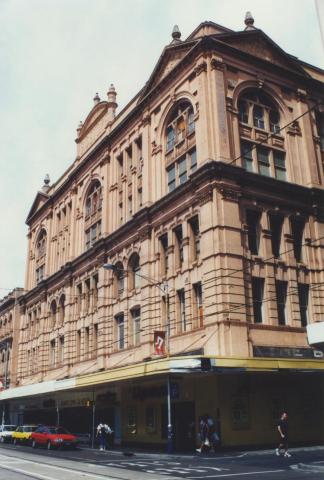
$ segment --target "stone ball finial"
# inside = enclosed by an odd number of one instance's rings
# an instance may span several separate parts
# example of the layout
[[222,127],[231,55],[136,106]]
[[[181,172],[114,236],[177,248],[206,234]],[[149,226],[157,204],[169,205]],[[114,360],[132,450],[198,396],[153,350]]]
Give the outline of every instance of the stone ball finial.
[[113,83],[111,83],[109,88],[109,92],[115,92],[115,90],[116,92],[115,87]]
[[95,105],[99,103],[100,102],[100,98],[98,93],[97,92],[93,99]]
[[180,41],[181,35],[181,33],[179,29],[178,25],[175,25],[173,28],[172,33],[172,37],[174,41]]
[[49,185],[50,181],[50,177],[49,174],[45,174],[44,180],[44,184],[47,185]]
[[245,30],[254,29],[254,19],[250,11],[247,11],[245,17],[245,23],[246,27]]

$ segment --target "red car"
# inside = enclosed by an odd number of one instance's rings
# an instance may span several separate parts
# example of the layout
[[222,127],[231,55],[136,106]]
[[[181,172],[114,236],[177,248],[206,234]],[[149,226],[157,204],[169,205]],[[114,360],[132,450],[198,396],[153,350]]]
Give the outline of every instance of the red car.
[[77,440],[76,436],[70,433],[62,427],[46,426],[39,426],[35,431],[31,433],[31,437],[32,447],[35,448],[39,445],[43,445],[50,449],[54,447],[68,447],[76,448],[77,444]]

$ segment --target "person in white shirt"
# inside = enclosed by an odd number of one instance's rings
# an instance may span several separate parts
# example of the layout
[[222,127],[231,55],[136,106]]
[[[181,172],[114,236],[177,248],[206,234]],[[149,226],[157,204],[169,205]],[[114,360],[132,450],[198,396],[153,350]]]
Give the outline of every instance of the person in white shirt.
[[102,422],[100,422],[97,427],[96,437],[98,438],[100,451],[102,451],[106,450],[107,442],[107,436],[111,434],[112,432],[111,428],[106,424]]

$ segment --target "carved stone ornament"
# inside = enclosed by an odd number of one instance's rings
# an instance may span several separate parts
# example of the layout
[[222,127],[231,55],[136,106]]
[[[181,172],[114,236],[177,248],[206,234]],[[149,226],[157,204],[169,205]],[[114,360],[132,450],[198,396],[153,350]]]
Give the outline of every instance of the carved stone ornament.
[[202,73],[207,71],[207,63],[204,61],[194,67],[194,71],[196,75],[197,76],[198,76]]
[[297,135],[301,136],[301,131],[300,126],[298,121],[294,121],[291,125],[290,124],[287,130],[287,133],[290,135]]
[[200,190],[197,191],[195,195],[196,199],[199,203],[200,206],[202,206],[207,203],[213,200],[213,189],[211,185],[207,185],[209,186],[206,186]]
[[232,79],[228,79],[227,83],[228,89],[232,90],[236,88],[234,87],[236,87],[238,82],[237,81],[237,80]]
[[296,93],[297,100],[301,102],[306,102],[307,98],[307,92],[305,90],[299,89],[298,89]]
[[219,70],[224,71],[226,67],[226,65],[221,57],[213,57],[211,60],[211,66],[212,70],[216,69]]
[[143,112],[142,119],[142,125],[145,126],[150,124],[151,120],[151,116],[149,112],[148,111],[144,111],[146,112]]
[[237,202],[241,196],[241,192],[234,189],[221,186],[222,187],[217,187],[218,192],[222,195],[222,199],[233,201]]

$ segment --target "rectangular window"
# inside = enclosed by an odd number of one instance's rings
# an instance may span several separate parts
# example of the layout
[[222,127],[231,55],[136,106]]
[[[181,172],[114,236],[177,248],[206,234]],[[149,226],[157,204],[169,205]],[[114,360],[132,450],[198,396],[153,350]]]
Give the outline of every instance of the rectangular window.
[[253,158],[252,154],[253,148],[253,144],[246,142],[241,142],[242,161],[242,165],[247,171],[252,172],[254,171],[253,166]]
[[290,219],[291,227],[291,231],[293,238],[293,243],[294,255],[297,262],[301,262],[302,260],[302,243],[305,224],[304,220],[297,217],[293,217]]
[[86,327],[84,333],[84,354],[85,358],[87,358],[89,353],[89,327]]
[[253,122],[255,127],[262,129],[264,129],[265,125],[264,124],[263,112],[263,108],[257,105],[255,105],[253,109]]
[[193,285],[194,293],[194,309],[195,307],[194,316],[194,322],[199,328],[203,327],[204,322],[203,301],[202,286],[201,282],[199,282]]
[[167,174],[168,172],[168,191],[171,192],[176,188],[176,174],[175,165],[172,166],[172,167],[168,169]]
[[280,256],[281,237],[282,233],[283,217],[279,215],[273,214],[269,214],[269,224],[271,232],[272,253],[275,258],[279,258]]
[[298,286],[299,306],[300,310],[301,324],[304,327],[306,327],[308,323],[308,313],[309,291],[309,285],[299,283]]
[[81,311],[82,301],[82,285],[81,283],[78,285],[77,286],[76,306],[76,314],[79,315],[80,315]]
[[181,267],[183,263],[183,240],[182,227],[181,225],[174,229],[175,239],[175,245],[176,249],[175,250],[175,262],[176,268],[181,268]]
[[96,309],[98,304],[98,275],[94,275],[92,279],[93,283],[93,308]]
[[124,349],[125,345],[125,331],[124,318],[124,314],[120,314],[116,316],[116,318],[117,336],[118,346],[119,350],[120,350]]
[[185,293],[184,289],[182,289],[177,291],[178,301],[178,323],[180,331],[186,331],[187,327],[186,321],[185,304]]
[[123,154],[120,154],[117,158],[118,174],[119,179],[121,179],[121,178],[123,174]]
[[97,354],[98,350],[98,324],[94,324],[93,327],[92,345],[92,349],[94,354]]
[[132,146],[130,146],[127,150],[126,148],[127,164],[128,174],[131,175],[132,173]]
[[198,259],[200,255],[200,238],[199,221],[198,216],[196,216],[189,221],[191,233],[191,242],[192,260],[194,261]]
[[123,222],[123,204],[121,201],[119,204],[119,220],[120,226]]
[[156,431],[156,411],[155,407],[149,406],[147,407],[146,408],[145,416],[146,432],[149,433],[155,433]]
[[276,178],[280,180],[286,181],[286,174],[285,157],[285,153],[283,152],[278,151],[274,150],[273,153],[275,175],[275,179]]
[[131,311],[132,318],[133,322],[134,344],[135,346],[140,345],[140,336],[141,322],[140,312],[140,308],[136,308]]
[[195,131],[195,124],[194,117],[194,113],[193,111],[189,111],[188,116],[188,133],[189,135],[193,132]]
[[138,188],[138,208],[142,207],[143,203],[143,199],[142,188]]
[[187,180],[187,161],[186,156],[178,161],[178,167],[179,183],[180,185],[186,182]]
[[197,168],[197,157],[196,148],[189,153],[190,161],[190,170],[192,174]]
[[172,149],[174,147],[175,143],[175,131],[173,126],[171,125],[169,125],[166,132],[167,140],[166,150],[168,151]]
[[259,172],[261,175],[270,176],[270,169],[269,154],[269,150],[258,146],[257,150],[257,154],[258,166]]
[[87,279],[85,282],[85,302],[84,309],[85,307],[85,312],[89,312],[90,306],[90,298],[91,292],[90,279]]
[[251,253],[258,256],[259,251],[261,227],[260,226],[260,213],[252,210],[247,210],[246,214],[246,218],[248,230],[248,247]]
[[264,279],[262,278],[256,277],[252,277],[252,293],[253,307],[254,323],[262,323],[263,321],[263,306],[264,284]]
[[278,318],[278,324],[281,325],[285,325],[286,323],[286,311],[287,289],[287,282],[283,281],[276,281],[275,285],[276,289],[277,306]]
[[63,364],[64,362],[64,336],[61,336],[59,339],[59,360],[60,364]]
[[56,348],[56,344],[55,340],[51,340],[50,345],[50,366],[53,367],[55,366],[56,358],[55,352]]
[[81,355],[81,332],[79,329],[76,333],[76,356],[77,360],[79,360]]
[[160,249],[161,269],[161,274],[163,275],[167,275],[168,271],[168,236],[169,235],[165,234],[160,237]]

